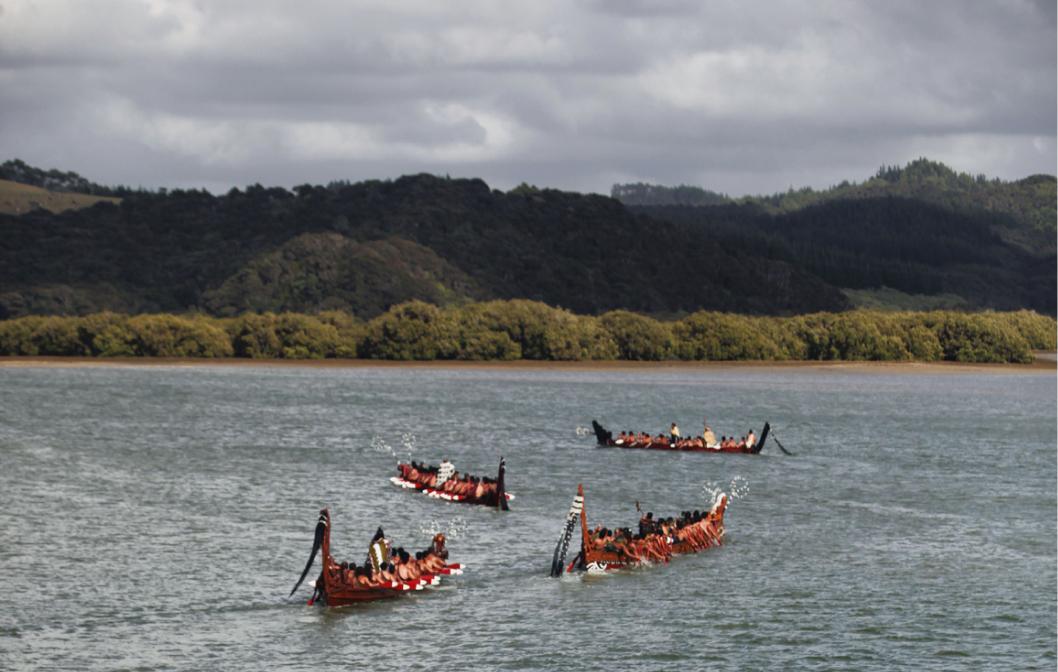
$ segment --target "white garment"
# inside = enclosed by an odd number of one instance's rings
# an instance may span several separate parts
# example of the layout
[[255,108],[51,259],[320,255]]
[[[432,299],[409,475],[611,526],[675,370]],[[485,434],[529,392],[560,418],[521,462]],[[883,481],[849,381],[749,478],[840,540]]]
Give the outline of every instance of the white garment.
[[439,465],[437,480],[437,484],[438,486],[448,481],[452,477],[455,472],[455,466],[450,462],[446,460]]
[[383,538],[372,543],[369,550],[369,554],[374,571],[378,572],[381,566],[389,560],[389,546],[388,541]]

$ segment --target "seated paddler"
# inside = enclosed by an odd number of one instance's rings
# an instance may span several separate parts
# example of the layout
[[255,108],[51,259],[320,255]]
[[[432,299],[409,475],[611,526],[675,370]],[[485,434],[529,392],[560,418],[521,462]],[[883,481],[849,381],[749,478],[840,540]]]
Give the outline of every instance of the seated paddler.
[[447,458],[443,458],[438,468],[437,478],[434,487],[439,487],[455,475],[456,471],[454,466]]
[[706,447],[712,448],[719,447],[719,443],[715,434],[709,426],[705,425],[702,436],[705,443]]

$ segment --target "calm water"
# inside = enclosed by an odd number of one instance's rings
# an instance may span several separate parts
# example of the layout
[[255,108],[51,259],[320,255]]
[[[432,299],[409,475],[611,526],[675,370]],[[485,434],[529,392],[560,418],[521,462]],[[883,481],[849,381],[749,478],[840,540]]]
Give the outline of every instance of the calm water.
[[[154,367],[0,369],[0,669],[259,669],[386,664],[391,669],[613,670],[618,669],[1048,669],[1056,666],[1056,382],[1054,372],[921,373],[835,369],[538,370],[370,368]],[[636,499],[659,515],[706,505],[705,485],[743,485],[728,514],[728,545],[660,567],[600,578],[547,579],[551,553],[578,481],[585,482],[590,523],[633,525]],[[406,547],[425,547],[434,528],[449,531],[452,557],[470,569],[441,589],[379,604],[334,610],[305,607],[310,589],[286,599],[309,553],[317,509],[331,506],[337,555],[361,561],[376,524]],[[704,412],[718,434],[740,433],[770,420],[792,458],[770,446],[762,456],[665,454],[597,449],[576,431],[595,417],[612,429],[664,429],[673,420],[696,432]],[[412,456],[434,462],[447,456],[461,469],[490,474],[506,455],[509,489],[517,495],[508,514],[432,500],[388,484],[396,460],[380,439],[403,457],[402,433],[413,433]]]

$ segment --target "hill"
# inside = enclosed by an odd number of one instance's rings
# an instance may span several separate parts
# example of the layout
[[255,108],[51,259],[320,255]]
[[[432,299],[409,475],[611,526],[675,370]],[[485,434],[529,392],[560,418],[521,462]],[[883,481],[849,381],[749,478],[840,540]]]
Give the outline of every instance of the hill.
[[390,238],[359,243],[336,233],[305,233],[285,243],[275,250],[256,257],[228,278],[219,287],[203,292],[204,306],[210,313],[225,316],[246,312],[285,311],[296,306],[307,311],[345,310],[365,315],[380,314],[393,305],[413,297],[440,306],[457,305],[487,295],[473,279],[441,258],[430,249],[401,238]]
[[715,207],[667,206],[633,208],[658,220],[669,221],[705,234],[720,245],[753,251],[766,259],[787,261],[842,289],[864,307],[993,309],[1004,310],[1027,308],[1053,315],[1055,311],[1057,261],[1052,247],[1041,244],[1031,251],[1009,241],[1001,232],[1011,227],[1026,233],[1024,228],[1011,223],[1009,216],[983,211],[959,211],[908,198],[882,197],[828,201],[783,214],[766,214],[752,204]]
[[635,215],[613,199],[525,187],[503,194],[479,180],[452,180],[422,174],[388,181],[296,187],[293,191],[255,186],[216,197],[204,191],[129,192],[121,202],[57,214],[36,211],[19,216],[0,216],[0,318],[33,313],[78,314],[107,307],[132,312],[202,310],[223,314],[245,309],[312,311],[340,307],[367,318],[410,298],[443,303],[471,298],[529,298],[590,315],[618,307],[659,314],[681,314],[700,309],[781,314],[844,309],[850,304],[840,291],[784,260],[762,258],[718,246],[701,232]]
[[1055,176],[1035,175],[1017,181],[1006,181],[958,172],[943,164],[923,158],[910,162],[904,167],[882,166],[873,177],[861,183],[845,182],[825,190],[803,188],[764,196],[748,196],[735,199],[698,187],[683,185],[677,187],[643,184],[614,185],[612,191],[614,197],[631,206],[687,206],[740,205],[755,206],[765,213],[776,214],[788,213],[830,201],[898,197],[922,201],[960,212],[988,212],[1008,216],[995,219],[996,231],[1010,242],[1032,251],[1042,242],[1053,253],[1056,227],[1056,200],[1058,193]]
[[[38,208],[20,215],[0,213],[0,319],[32,314],[77,315],[106,310],[131,313],[201,311],[224,317],[246,311],[347,311],[366,319],[398,303],[416,299],[444,307],[492,299],[530,299],[589,315],[621,308],[662,317],[678,317],[700,310],[775,315],[844,310],[854,305],[1010,310],[1025,308],[1055,314],[1055,236],[1016,213],[1039,212],[1037,197],[1014,190],[1004,206],[979,207],[969,195],[941,204],[938,197],[859,193],[840,198],[831,194],[795,208],[792,200],[739,202],[713,195],[701,204],[627,207],[615,199],[523,186],[507,192],[490,189],[482,180],[415,175],[392,180],[281,188],[256,185],[219,196],[198,190],[116,191],[123,197],[57,213]],[[893,185],[922,184],[928,163],[873,178]],[[1043,193],[1054,189],[1054,178],[1032,178],[1019,182]],[[26,168],[23,175],[69,174]],[[951,176],[941,170],[938,184],[946,185]]]

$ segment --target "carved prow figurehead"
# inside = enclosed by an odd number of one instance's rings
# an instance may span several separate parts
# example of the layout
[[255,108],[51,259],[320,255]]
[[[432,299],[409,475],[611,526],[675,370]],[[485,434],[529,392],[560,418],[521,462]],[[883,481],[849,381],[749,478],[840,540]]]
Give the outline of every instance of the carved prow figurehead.
[[592,427],[597,439],[598,444],[601,445],[606,446],[612,438],[612,433],[600,425],[594,418],[592,421]]
[[505,461],[503,457],[501,457],[497,478],[497,494],[498,498],[497,505],[498,509],[504,511],[508,511],[509,508],[505,491]]
[[569,543],[578,518],[583,516],[583,486],[579,485],[577,495],[574,499],[567,516],[563,531],[556,546],[553,557],[550,576],[558,578],[562,575]]
[[720,492],[716,497],[709,513],[709,517],[716,529],[718,536],[718,542],[723,538],[725,530],[724,527],[724,516],[729,501],[728,494]]
[[310,556],[301,575],[290,594],[291,597],[298,589],[308,573],[321,547],[325,547],[325,556],[329,551],[329,511],[325,508],[321,509],[317,525],[315,531],[314,540]]
[[722,492],[717,494],[710,511],[712,513],[722,517],[727,508],[728,500],[728,495]]
[[766,422],[763,428],[760,436],[756,444],[753,448],[753,453],[756,454],[760,453],[764,446],[768,436],[770,429],[770,423]]
[[434,536],[429,550],[435,555],[443,560],[447,560],[449,556],[448,551],[445,544],[446,538],[444,534],[439,532]]

